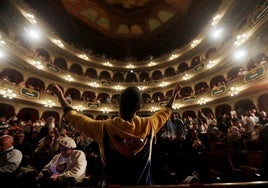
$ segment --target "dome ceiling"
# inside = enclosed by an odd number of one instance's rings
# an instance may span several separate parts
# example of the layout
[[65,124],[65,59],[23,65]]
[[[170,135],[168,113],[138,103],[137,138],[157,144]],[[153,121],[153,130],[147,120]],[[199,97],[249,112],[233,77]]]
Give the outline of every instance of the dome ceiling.
[[85,49],[95,55],[118,60],[125,60],[129,58],[135,60],[144,60],[152,57],[156,58],[183,46],[195,38],[202,29],[207,25],[218,9],[222,0],[63,0],[59,1],[51,0],[26,0],[44,21],[48,22],[54,29],[61,39],[82,49]]

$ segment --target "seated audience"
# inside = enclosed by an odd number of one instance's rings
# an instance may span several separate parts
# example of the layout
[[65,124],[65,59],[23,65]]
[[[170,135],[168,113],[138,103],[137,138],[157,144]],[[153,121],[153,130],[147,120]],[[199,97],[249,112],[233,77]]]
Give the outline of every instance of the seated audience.
[[7,122],[6,117],[2,116],[4,117],[0,117],[0,132],[2,136],[2,132],[4,129],[8,129],[9,128],[9,124]]
[[15,176],[19,168],[23,157],[22,152],[16,149],[14,149],[13,142],[14,144],[14,140],[12,136],[8,135],[4,135],[0,137],[0,177],[1,187],[13,187],[16,185],[13,185]]
[[26,187],[28,188],[37,186],[36,185],[36,178],[45,165],[49,163],[52,158],[57,154],[59,153],[59,145],[57,139],[57,134],[52,130],[50,131],[49,131],[48,135],[42,138],[39,142],[36,148],[32,154],[28,165],[21,168],[19,173],[16,178],[17,184],[20,187]]
[[0,129],[0,134],[1,136],[5,135],[9,135],[9,128],[2,128],[4,129]]
[[262,162],[259,169],[260,169],[261,174],[264,180],[267,180],[268,178],[268,123],[264,125],[260,132],[260,138],[262,143],[264,155]]
[[75,142],[72,138],[68,137],[64,137],[59,140],[60,147],[60,153],[54,156],[50,162],[43,168],[38,177],[38,181],[41,187],[47,187],[51,188],[55,187],[66,187],[75,186],[77,183],[82,182],[85,176],[87,164],[86,156],[84,152],[80,150],[74,150],[77,146]]
[[32,153],[31,147],[28,145],[30,145],[27,141],[26,143],[25,134],[21,131],[17,131],[14,136],[14,148],[17,149],[22,152],[23,156],[23,157],[22,161],[21,166],[27,166],[29,163]]
[[44,137],[48,134],[48,132],[54,129],[55,127],[55,118],[51,116],[47,118],[44,127],[43,125],[39,131],[38,136],[39,140],[40,139]]
[[185,151],[189,151],[200,152],[204,151],[206,149],[204,143],[200,139],[198,133],[198,131],[196,129],[192,128],[190,129],[189,129],[186,135],[186,138],[184,143],[184,147]]
[[226,136],[226,139],[228,150],[229,153],[234,165],[234,167],[238,168],[241,165],[246,165],[247,163],[247,155],[248,151],[246,143],[246,138],[244,134],[244,131],[239,120],[233,120],[231,125]]
[[93,141],[93,139],[87,136],[86,136],[84,132],[81,132],[80,134],[75,137],[75,140],[77,144],[77,149],[79,149],[85,152],[86,152],[87,147],[89,147],[89,146]]
[[53,131],[49,131],[48,135],[43,138],[40,140],[38,145],[34,152],[33,152],[30,164],[33,167],[38,171],[40,172],[46,164],[48,164],[50,160],[54,157],[54,155],[58,154],[59,149],[59,145],[57,139],[57,134]]

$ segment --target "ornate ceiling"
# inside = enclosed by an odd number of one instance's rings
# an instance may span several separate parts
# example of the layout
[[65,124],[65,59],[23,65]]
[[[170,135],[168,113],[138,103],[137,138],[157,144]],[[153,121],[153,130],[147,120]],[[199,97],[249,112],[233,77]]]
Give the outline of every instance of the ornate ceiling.
[[51,25],[63,40],[83,49],[88,49],[91,53],[109,58],[124,60],[128,58],[139,60],[143,60],[151,57],[158,57],[183,46],[195,38],[198,34],[208,23],[211,19],[221,3],[221,0],[63,0],[59,1],[51,0],[26,0],[38,13],[41,17]]
[[159,1],[157,4],[152,1],[148,0],[119,0],[89,1],[78,0],[74,1],[70,1],[62,0],[62,2],[67,11],[78,19],[100,31],[101,32],[106,35],[114,37],[140,37],[138,36],[149,34],[164,26],[166,23],[177,15],[181,15],[182,18],[187,14],[191,4],[191,0],[169,1]]

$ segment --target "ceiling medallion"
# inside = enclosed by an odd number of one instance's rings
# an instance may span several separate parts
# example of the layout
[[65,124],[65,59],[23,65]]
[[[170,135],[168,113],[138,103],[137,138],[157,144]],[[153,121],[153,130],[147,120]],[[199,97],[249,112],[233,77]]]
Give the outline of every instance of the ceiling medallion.
[[154,0],[105,0],[108,4],[119,5],[123,7],[124,8],[129,9],[142,7],[149,3],[153,1]]

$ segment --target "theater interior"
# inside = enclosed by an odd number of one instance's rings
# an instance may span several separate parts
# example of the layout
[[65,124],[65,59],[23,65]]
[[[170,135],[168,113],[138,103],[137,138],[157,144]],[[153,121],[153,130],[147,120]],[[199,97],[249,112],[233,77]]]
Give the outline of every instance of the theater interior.
[[[201,111],[206,115],[212,112],[218,120],[225,114],[235,115],[240,119],[250,110],[254,109],[258,112],[268,112],[268,48],[268,0],[88,0],[3,0],[0,4],[0,116],[9,119],[15,116],[24,122],[35,122],[53,116],[59,124],[62,122],[63,112],[57,99],[50,89],[53,83],[58,83],[74,109],[92,118],[101,120],[116,117],[118,112],[118,99],[120,92],[128,86],[138,86],[142,93],[143,102],[138,115],[147,117],[166,105],[175,85],[179,82],[183,87],[173,105],[173,109],[183,120],[202,119]],[[213,142],[203,134],[199,136],[206,144],[206,151],[182,151],[179,144],[175,144],[160,138],[156,139],[156,144],[153,150],[153,174],[156,184],[151,187],[268,187],[268,179],[261,178],[258,169],[265,154],[259,142],[247,142],[246,162],[241,164],[232,158],[232,153],[222,141]],[[201,178],[192,175],[198,167]],[[190,182],[184,183],[186,177],[192,178]],[[85,183],[84,187],[90,187]]]

